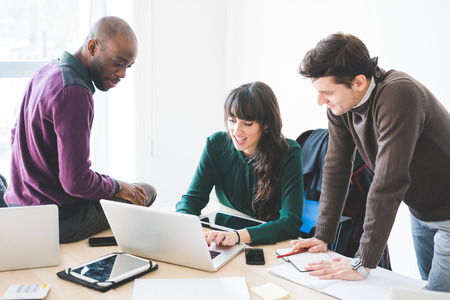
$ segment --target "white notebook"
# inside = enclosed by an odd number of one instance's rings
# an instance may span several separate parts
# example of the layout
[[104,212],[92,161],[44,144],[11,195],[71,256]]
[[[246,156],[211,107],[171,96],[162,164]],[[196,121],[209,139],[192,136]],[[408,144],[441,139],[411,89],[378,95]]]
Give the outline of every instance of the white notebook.
[[[308,272],[305,268],[308,263],[313,262],[326,261],[330,261],[332,260],[329,254],[327,253],[314,253],[304,252],[302,253],[296,254],[283,257],[284,260],[291,263],[294,266],[301,272]],[[284,248],[282,249],[277,249],[277,252],[276,250],[277,255],[282,255],[287,254],[291,252],[292,248]]]

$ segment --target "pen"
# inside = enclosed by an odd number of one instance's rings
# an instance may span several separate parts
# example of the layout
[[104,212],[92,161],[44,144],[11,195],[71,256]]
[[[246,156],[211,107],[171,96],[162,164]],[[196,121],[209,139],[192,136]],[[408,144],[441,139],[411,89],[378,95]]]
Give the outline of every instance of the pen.
[[280,258],[293,255],[305,252],[309,251],[308,250],[307,248],[304,248],[299,250],[293,251],[292,252],[285,254],[276,256],[278,257],[276,258]]

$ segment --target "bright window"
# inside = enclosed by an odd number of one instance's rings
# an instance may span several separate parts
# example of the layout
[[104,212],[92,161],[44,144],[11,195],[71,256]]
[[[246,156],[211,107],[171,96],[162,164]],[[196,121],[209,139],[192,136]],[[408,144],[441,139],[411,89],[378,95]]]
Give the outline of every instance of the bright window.
[[0,38],[0,89],[2,93],[0,100],[0,171],[9,181],[10,173],[10,133],[16,119],[20,106],[25,88],[31,76],[38,67],[55,58],[59,57],[64,50],[71,52],[76,50],[83,42],[90,27],[91,2],[86,0],[61,1],[57,0],[22,0],[18,1],[0,1],[0,27],[2,31]]

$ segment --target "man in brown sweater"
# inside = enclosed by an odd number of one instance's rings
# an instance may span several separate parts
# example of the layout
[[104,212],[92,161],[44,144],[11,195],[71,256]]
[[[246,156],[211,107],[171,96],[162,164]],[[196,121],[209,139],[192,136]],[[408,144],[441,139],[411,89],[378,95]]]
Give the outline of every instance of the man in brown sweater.
[[357,253],[351,261],[345,260],[310,265],[311,274],[326,279],[362,280],[370,275],[370,269],[376,268],[387,242],[399,206],[402,201],[410,208],[413,239],[420,272],[423,279],[429,281],[428,289],[450,292],[450,114],[446,109],[425,86],[407,74],[394,70],[386,72],[377,66],[377,58],[371,59],[364,43],[355,36],[337,33],[324,38],[303,58],[298,73],[312,80],[312,85],[318,92],[318,105],[328,105],[329,143],[324,166],[320,210],[314,238],[297,240],[292,242],[295,249],[308,248],[310,252],[326,251],[328,243],[334,243],[339,220],[344,206],[356,148],[375,175],[368,194],[363,233]]

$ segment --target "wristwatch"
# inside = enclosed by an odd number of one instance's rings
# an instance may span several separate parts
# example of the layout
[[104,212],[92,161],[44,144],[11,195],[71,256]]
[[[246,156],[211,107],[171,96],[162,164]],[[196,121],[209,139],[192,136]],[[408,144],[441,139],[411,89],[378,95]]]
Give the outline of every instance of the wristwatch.
[[364,278],[367,278],[370,274],[364,267],[362,264],[361,259],[361,257],[357,256],[352,259],[350,263],[350,267],[354,270],[358,271]]

